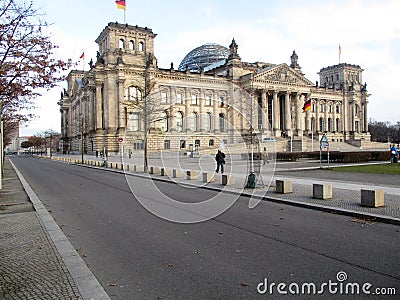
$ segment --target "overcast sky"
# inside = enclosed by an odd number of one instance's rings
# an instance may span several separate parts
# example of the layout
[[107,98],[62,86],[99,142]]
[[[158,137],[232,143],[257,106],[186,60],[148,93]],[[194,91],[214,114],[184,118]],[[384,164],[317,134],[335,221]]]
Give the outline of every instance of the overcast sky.
[[[339,63],[339,43],[342,47],[340,62],[359,65],[364,69],[363,82],[368,84],[369,100],[369,117],[378,121],[400,122],[400,77],[397,70],[400,65],[400,23],[397,18],[400,8],[400,0],[352,0],[346,1],[282,0],[250,0],[246,1],[232,0],[204,0],[200,1],[164,0],[141,1],[127,0],[126,23],[150,28],[158,35],[155,40],[155,54],[160,68],[169,68],[171,62],[177,67],[186,54],[196,47],[206,43],[215,43],[228,47],[234,37],[239,46],[238,52],[244,62],[290,63],[291,55],[294,49],[299,57],[298,61],[306,77],[313,82],[319,80],[318,73],[321,68]],[[124,22],[123,10],[118,9],[114,0],[74,0],[62,1],[34,0],[34,5],[46,14],[46,20],[51,24],[50,31],[54,43],[61,47],[56,51],[55,56],[78,62],[81,54],[85,52],[85,70],[89,68],[87,64],[92,57],[95,62],[98,46],[94,41],[109,22]],[[60,116],[58,103],[62,88],[66,87],[66,83],[61,83],[60,87],[46,93],[38,99],[36,113],[38,117],[21,130],[21,135],[31,135],[50,128],[60,132]],[[82,63],[77,67],[82,70]]]

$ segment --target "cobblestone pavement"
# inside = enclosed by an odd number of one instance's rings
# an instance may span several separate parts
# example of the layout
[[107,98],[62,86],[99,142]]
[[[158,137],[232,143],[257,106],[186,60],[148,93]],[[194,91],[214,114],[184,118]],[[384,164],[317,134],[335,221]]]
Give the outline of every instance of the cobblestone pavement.
[[0,299],[82,299],[72,277],[43,227],[7,157],[4,168],[3,188],[0,192]]

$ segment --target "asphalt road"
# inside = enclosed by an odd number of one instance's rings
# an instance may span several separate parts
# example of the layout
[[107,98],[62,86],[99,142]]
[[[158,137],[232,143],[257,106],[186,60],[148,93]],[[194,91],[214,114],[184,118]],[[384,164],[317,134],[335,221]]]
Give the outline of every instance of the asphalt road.
[[[275,299],[281,294],[276,290],[279,283],[286,283],[284,299],[332,299],[383,299],[375,295],[346,295],[345,290],[338,289],[334,296],[335,286],[329,291],[329,281],[340,289],[340,281],[336,278],[339,272],[346,272],[347,278],[341,284],[356,283],[360,285],[371,283],[373,287],[366,289],[372,293],[378,288],[396,288],[397,296],[391,296],[386,299],[396,299],[400,292],[400,227],[381,223],[366,224],[349,217],[262,201],[255,209],[249,210],[247,198],[241,198],[224,214],[205,222],[194,224],[179,224],[164,220],[151,214],[134,198],[123,175],[64,163],[25,157],[13,157],[12,160],[50,212],[110,296],[115,299]],[[213,196],[214,192],[184,187],[168,183],[158,183],[158,188],[182,201],[195,202]],[[297,285],[301,287],[305,283],[313,283],[324,294],[313,297],[309,295],[291,295]],[[267,278],[268,285],[275,283],[272,296],[270,287],[264,295],[258,293],[257,286]],[[143,193],[149,185],[149,179],[135,178],[136,182],[143,186]]]

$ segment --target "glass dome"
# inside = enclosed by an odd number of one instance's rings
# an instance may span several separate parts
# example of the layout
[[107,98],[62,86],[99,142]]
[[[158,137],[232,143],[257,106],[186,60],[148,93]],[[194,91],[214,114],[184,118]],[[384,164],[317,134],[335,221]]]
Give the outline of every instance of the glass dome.
[[186,64],[189,70],[195,72],[200,72],[200,70],[215,63],[219,62],[228,58],[229,54],[229,49],[217,44],[213,44],[205,44],[190,51],[181,62],[179,66],[178,70],[182,71],[186,71]]

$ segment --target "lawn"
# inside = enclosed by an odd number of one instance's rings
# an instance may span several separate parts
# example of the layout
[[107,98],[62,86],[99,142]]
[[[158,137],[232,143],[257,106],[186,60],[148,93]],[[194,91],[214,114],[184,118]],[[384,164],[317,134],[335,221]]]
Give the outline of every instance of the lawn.
[[332,168],[332,171],[341,172],[349,172],[364,173],[383,174],[387,174],[400,175],[400,163],[394,163],[390,164],[380,164],[372,165],[356,166],[342,167]]

